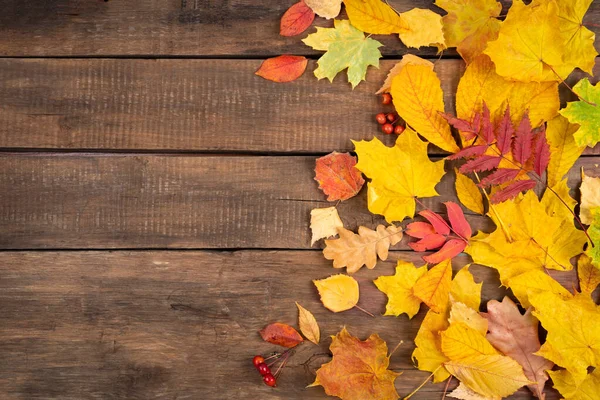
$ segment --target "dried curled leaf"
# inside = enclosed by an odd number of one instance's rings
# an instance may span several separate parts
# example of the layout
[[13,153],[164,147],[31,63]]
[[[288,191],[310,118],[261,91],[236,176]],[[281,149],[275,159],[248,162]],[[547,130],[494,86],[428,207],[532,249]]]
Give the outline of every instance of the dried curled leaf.
[[338,234],[338,228],[343,228],[343,224],[335,207],[329,207],[311,210],[311,223],[310,227],[312,232],[311,247],[317,241],[323,238],[334,236]]
[[289,348],[294,347],[303,342],[301,335],[292,327],[286,324],[280,323],[273,323],[268,325],[259,332],[264,341]]
[[319,188],[328,196],[327,201],[346,200],[355,196],[361,189],[364,184],[364,180],[360,171],[355,167],[356,163],[356,158],[347,153],[333,152],[325,156],[321,157],[316,160],[315,175],[315,179],[319,184]]
[[396,268],[395,276],[379,276],[374,282],[378,289],[387,295],[388,299],[386,307],[385,315],[399,316],[405,312],[410,319],[419,311],[421,300],[414,295],[413,291],[413,287],[417,281],[423,274],[427,272],[427,268],[423,267],[418,268],[412,263],[402,261],[398,261]]
[[531,381],[536,383],[528,386],[537,398],[543,399],[544,386],[548,378],[546,371],[552,369],[553,363],[535,354],[541,347],[538,335],[538,322],[532,315],[530,309],[522,316],[517,306],[506,296],[501,303],[495,300],[489,301],[487,307],[488,311],[485,315],[489,323],[489,331],[487,338],[492,345],[503,353],[516,361],[522,366],[525,376]]
[[334,268],[347,268],[347,273],[351,274],[356,272],[364,265],[373,270],[377,262],[377,257],[384,261],[387,259],[389,247],[398,243],[402,237],[402,229],[393,225],[386,227],[379,225],[375,231],[365,227],[359,227],[357,235],[344,228],[338,228],[339,239],[325,240],[326,246],[323,252],[326,259],[335,261],[333,263]]
[[368,399],[395,400],[399,398],[394,385],[394,380],[401,374],[389,370],[389,359],[387,345],[377,334],[373,334],[367,340],[362,341],[350,335],[345,327],[333,339],[330,347],[333,357],[330,362],[322,365],[317,371],[316,379],[310,386],[322,386],[327,394],[331,396],[336,396],[344,400],[364,400]]
[[357,281],[353,278],[347,275],[337,274],[339,275],[333,275],[325,279],[313,281],[319,292],[323,305],[331,311],[336,312],[346,311],[354,307],[358,303],[359,297],[359,286]]
[[265,79],[280,83],[293,81],[299,78],[305,71],[308,61],[305,57],[301,56],[286,55],[282,55],[277,57],[266,59],[255,73],[255,74]]
[[296,302],[297,307],[299,311],[299,326],[302,333],[307,339],[317,345],[319,344],[320,338],[320,329],[318,324],[313,314],[309,311]]

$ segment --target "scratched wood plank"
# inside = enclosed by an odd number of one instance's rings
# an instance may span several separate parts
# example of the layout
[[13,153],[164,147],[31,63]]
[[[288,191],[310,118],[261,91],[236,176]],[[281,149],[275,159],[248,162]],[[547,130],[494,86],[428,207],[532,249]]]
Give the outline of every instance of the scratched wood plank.
[[[377,276],[393,274],[396,259],[419,263],[419,254],[395,251],[387,262],[380,262],[375,270],[362,270],[356,275],[361,291],[360,305],[378,316],[372,318],[355,309],[334,315],[322,306],[311,280],[324,278],[335,271],[319,252],[292,251],[185,252],[175,251],[143,252],[0,252],[0,398],[5,399],[59,398],[64,399],[221,399],[225,398],[304,399],[328,399],[321,388],[306,388],[314,379],[314,370],[330,359],[328,353],[329,337],[346,325],[351,333],[363,339],[375,331],[387,342],[390,350],[401,341],[405,341],[391,358],[391,369],[404,372],[396,381],[397,392],[404,397],[428,376],[414,369],[410,356],[414,348],[413,341],[425,313],[425,307],[414,319],[383,317],[387,297],[371,283]],[[323,341],[317,346],[307,343],[300,346],[279,381],[279,388],[273,390],[263,385],[251,362],[252,356],[277,350],[275,346],[262,342],[256,331],[269,323],[277,321],[297,325],[295,301],[312,311],[320,324]],[[506,293],[499,285],[497,274],[490,269],[473,265],[471,269],[478,281],[483,282],[483,302],[502,298]],[[440,399],[445,384],[427,384],[415,399]],[[567,288],[576,287],[576,274],[572,272],[553,275]],[[530,399],[528,391],[523,389],[510,399]],[[455,260],[455,270],[469,261],[462,256]],[[559,399],[556,392],[548,388],[548,399]]]
[[[358,140],[378,136],[390,144],[394,137],[382,134],[374,119],[375,114],[382,111],[393,111],[392,105],[384,108],[374,94],[395,61],[383,61],[379,70],[370,68],[365,82],[352,91],[344,76],[337,77],[333,84],[317,80],[311,73],[316,64],[312,61],[306,74],[297,81],[289,84],[277,84],[253,75],[261,60],[207,60],[5,59],[0,61],[0,148],[39,148],[109,150],[286,152],[323,152],[352,150],[351,139]],[[461,60],[441,60],[436,62],[436,70],[442,82],[447,110],[453,112],[456,87],[464,68]],[[587,154],[600,154],[600,145],[594,150],[588,150]],[[600,76],[600,62],[595,75]]]
[[[309,215],[311,209],[336,204],[326,202],[314,179],[314,156],[280,157],[234,156],[94,155],[2,154],[0,160],[0,248],[8,249],[97,248],[310,248]],[[373,228],[384,220],[367,212],[365,188],[360,195],[339,205],[339,212],[349,230],[361,225]],[[442,201],[456,200],[453,173],[448,173],[437,187],[440,197],[424,199],[426,206],[437,211],[444,211]],[[600,176],[600,157],[581,158],[569,175],[571,188],[579,187],[579,167],[584,167],[588,175]],[[473,215],[468,218],[475,229],[490,230],[493,226],[487,217]],[[406,249],[407,237],[396,248]]]

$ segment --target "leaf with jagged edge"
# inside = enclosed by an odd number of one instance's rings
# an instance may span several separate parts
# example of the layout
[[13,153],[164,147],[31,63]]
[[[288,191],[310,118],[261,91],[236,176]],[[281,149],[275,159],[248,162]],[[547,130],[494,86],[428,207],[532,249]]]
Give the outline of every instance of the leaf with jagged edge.
[[580,125],[579,129],[573,134],[577,145],[582,146],[594,147],[600,140],[600,86],[591,84],[588,78],[584,78],[571,88],[582,100],[568,102],[566,107],[560,111],[560,114],[567,118],[571,123]]
[[427,268],[422,266],[418,268],[412,263],[402,261],[398,261],[396,268],[395,274],[391,276],[379,276],[374,282],[378,289],[387,295],[388,299],[386,307],[385,315],[389,315],[398,316],[405,312],[410,320],[420,309],[421,300],[414,295],[413,288],[418,279],[427,272]]
[[338,234],[338,228],[342,228],[343,224],[335,207],[330,207],[326,208],[319,208],[311,210],[311,223],[310,227],[312,232],[311,246],[313,246],[315,242],[323,238],[327,238]]

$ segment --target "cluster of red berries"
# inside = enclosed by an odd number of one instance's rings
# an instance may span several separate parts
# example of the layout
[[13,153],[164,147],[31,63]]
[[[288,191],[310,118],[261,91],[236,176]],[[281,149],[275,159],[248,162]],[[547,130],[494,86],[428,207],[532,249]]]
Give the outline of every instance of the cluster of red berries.
[[[381,126],[382,131],[386,134],[390,134],[394,133],[400,135],[404,131],[405,127],[401,122],[400,117],[396,113],[392,112],[387,114],[383,113],[378,113],[375,117],[376,120]],[[382,97],[382,105],[388,105],[392,103],[392,96],[388,93],[384,93]]]
[[[274,387],[276,386],[276,380],[281,370],[286,363],[290,355],[293,353],[289,349],[283,353],[275,353],[269,357],[265,359],[263,356],[259,355],[254,356],[252,363],[262,376],[264,382],[267,386]],[[276,373],[272,373],[270,367],[278,361],[283,356],[281,363],[275,372]],[[270,360],[275,359],[269,364],[267,364],[266,361]]]

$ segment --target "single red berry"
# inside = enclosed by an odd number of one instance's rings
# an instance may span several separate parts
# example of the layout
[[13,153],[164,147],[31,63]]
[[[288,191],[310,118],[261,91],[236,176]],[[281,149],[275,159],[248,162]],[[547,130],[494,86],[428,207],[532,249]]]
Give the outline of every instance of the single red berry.
[[253,365],[258,368],[258,365],[265,362],[263,361],[265,361],[263,357],[259,355],[255,355],[253,359]]
[[386,134],[392,134],[394,131],[394,126],[391,124],[389,123],[385,123],[387,124],[382,125],[382,131]]
[[267,374],[263,376],[263,381],[267,386],[274,387],[276,386],[276,380],[274,376],[270,373]]
[[377,122],[382,125],[386,123],[386,115],[384,113],[380,113],[375,116]]
[[264,376],[271,373],[271,371],[269,367],[265,362],[258,364],[256,368],[257,368],[260,374]]
[[397,120],[398,117],[397,116],[395,113],[390,113],[386,115],[386,119],[391,123],[392,123]]
[[398,135],[402,134],[404,132],[405,128],[403,125],[396,125],[394,129],[394,133]]
[[391,104],[392,100],[392,96],[388,93],[384,93],[382,97],[382,104],[385,105]]

